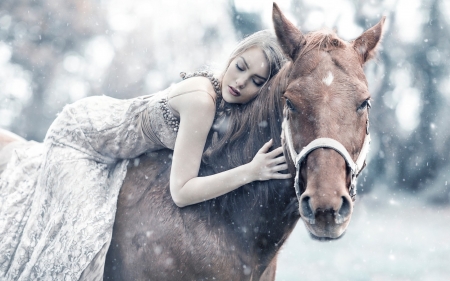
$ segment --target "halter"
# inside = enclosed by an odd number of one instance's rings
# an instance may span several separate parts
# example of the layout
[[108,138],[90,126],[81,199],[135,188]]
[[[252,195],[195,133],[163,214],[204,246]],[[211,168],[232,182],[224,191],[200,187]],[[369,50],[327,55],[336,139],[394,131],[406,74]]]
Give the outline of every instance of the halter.
[[366,164],[366,157],[369,150],[370,142],[370,135],[368,130],[369,124],[367,119],[366,128],[366,133],[363,146],[355,163],[346,148],[341,143],[336,140],[329,138],[319,138],[312,141],[297,154],[293,144],[292,136],[290,126],[288,120],[285,118],[282,125],[283,127],[283,137],[286,141],[291,159],[295,161],[296,174],[294,187],[298,199],[300,199],[299,177],[300,173],[301,164],[311,152],[319,148],[331,148],[340,154],[344,159],[351,172],[351,181],[349,189],[349,194],[354,202],[356,198],[357,182],[357,177]]

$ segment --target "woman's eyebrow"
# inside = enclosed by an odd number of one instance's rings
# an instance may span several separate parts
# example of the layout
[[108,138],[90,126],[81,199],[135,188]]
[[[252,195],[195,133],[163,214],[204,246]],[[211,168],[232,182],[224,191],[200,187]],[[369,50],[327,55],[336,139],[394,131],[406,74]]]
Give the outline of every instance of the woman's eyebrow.
[[[249,67],[244,57],[240,56],[240,57],[243,61],[246,67],[249,68]],[[268,79],[257,74],[254,75],[263,80],[267,80]]]

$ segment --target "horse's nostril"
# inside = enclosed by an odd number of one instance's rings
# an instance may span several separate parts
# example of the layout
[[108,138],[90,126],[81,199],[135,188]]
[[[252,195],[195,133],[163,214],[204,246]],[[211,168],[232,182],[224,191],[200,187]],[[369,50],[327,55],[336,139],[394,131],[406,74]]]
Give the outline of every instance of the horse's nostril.
[[342,204],[338,212],[335,213],[335,223],[338,224],[342,224],[349,215],[350,215],[351,211],[351,205],[349,201],[346,197],[342,196]]
[[315,216],[313,211],[310,205],[310,198],[309,196],[305,196],[301,201],[301,208],[303,217],[311,224],[315,224]]

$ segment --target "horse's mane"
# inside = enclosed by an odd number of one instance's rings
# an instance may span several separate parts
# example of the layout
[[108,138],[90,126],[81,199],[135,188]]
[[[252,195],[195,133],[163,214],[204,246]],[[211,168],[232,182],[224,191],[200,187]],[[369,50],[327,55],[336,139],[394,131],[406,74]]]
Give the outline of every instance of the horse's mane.
[[[282,95],[286,88],[288,75],[289,75],[292,63],[287,62],[282,68],[261,90],[260,95],[267,96],[264,100],[265,104],[257,104],[253,105],[260,110],[252,110],[250,109],[242,114],[242,118],[253,118],[256,125],[245,135],[226,147],[224,151],[208,161],[209,164],[203,163],[199,174],[203,176],[221,172],[233,168],[237,165],[242,165],[252,161],[244,155],[256,155],[257,152],[268,140],[273,139],[273,148],[281,147],[281,125],[283,118],[283,106]],[[231,192],[212,200],[208,200],[202,204],[210,211],[219,209],[222,213],[239,211],[252,206],[267,206],[267,201],[282,192],[283,186],[290,185],[291,180],[272,180],[268,181],[261,181],[250,183]],[[255,116],[245,116],[250,113]],[[211,132],[210,139],[213,134],[218,132]]]

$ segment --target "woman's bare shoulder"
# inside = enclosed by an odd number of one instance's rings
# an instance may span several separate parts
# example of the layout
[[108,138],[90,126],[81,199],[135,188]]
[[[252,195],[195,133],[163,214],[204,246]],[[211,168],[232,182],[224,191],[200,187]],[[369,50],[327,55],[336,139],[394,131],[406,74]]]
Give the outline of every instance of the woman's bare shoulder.
[[169,93],[169,105],[174,110],[176,115],[180,115],[181,112],[188,112],[192,117],[192,114],[206,117],[210,115],[214,117],[216,100],[217,96],[209,79],[204,77],[192,77],[173,85]]
[[169,99],[177,96],[189,94],[193,93],[197,95],[199,92],[203,92],[204,94],[208,94],[215,100],[217,96],[212,85],[210,80],[205,77],[193,77],[182,81],[172,86],[172,88],[169,94]]

